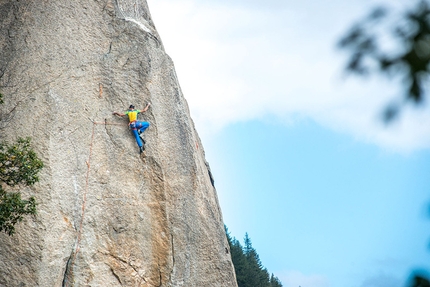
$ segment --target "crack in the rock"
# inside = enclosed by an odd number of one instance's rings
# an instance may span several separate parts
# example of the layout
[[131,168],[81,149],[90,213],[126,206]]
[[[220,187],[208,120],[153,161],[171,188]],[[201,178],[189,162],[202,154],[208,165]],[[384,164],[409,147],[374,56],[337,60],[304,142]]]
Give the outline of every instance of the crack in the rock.
[[[106,254],[105,252],[105,255],[108,255],[117,260],[125,264],[133,269],[136,273],[139,278],[146,283],[148,281],[141,275],[140,274],[139,269],[132,264],[132,263],[120,257],[110,253]],[[112,267],[110,268],[113,270]],[[113,272],[115,271],[111,271]]]
[[171,234],[171,243],[172,249],[171,247],[172,251],[172,266],[170,274],[170,278],[172,277],[172,273],[173,273],[175,265],[175,252],[174,245],[173,234]]
[[73,281],[72,268],[71,264],[73,256],[74,256],[73,251],[72,252],[67,261],[66,266],[63,277],[62,286],[62,287],[66,287],[69,286],[69,282],[72,281]]
[[110,269],[115,278],[116,278],[121,285],[123,285],[121,280],[119,276],[117,275],[112,267],[110,267]]
[[159,264],[158,263],[159,278],[159,285],[157,287],[163,286],[162,285],[162,274],[161,269]]

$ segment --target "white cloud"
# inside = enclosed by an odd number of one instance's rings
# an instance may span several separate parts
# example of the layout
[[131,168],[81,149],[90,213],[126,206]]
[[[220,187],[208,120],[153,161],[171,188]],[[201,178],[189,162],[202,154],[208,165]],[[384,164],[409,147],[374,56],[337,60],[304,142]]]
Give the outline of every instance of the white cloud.
[[317,274],[310,275],[306,275],[298,271],[288,271],[284,273],[277,274],[277,276],[282,282],[283,286],[288,287],[328,287],[330,286],[329,282],[327,278],[321,275],[315,275]]
[[[347,6],[342,0],[331,4],[315,2],[296,4],[290,7],[277,1],[273,9],[261,9],[257,4],[248,6],[227,2],[188,0],[158,0],[148,1],[156,25],[168,53],[174,61],[181,86],[188,101],[193,118],[200,133],[210,134],[231,123],[274,115],[286,121],[298,115],[312,118],[324,126],[352,135],[359,140],[377,144],[390,149],[405,151],[430,147],[430,117],[428,111],[418,112],[407,109],[400,122],[387,128],[376,118],[390,99],[400,95],[400,88],[384,81],[339,80],[343,67],[343,56],[334,47],[341,34],[351,25],[351,21],[367,13],[372,6],[366,5],[377,1],[350,1]],[[336,10],[337,5],[341,5],[342,9]]]

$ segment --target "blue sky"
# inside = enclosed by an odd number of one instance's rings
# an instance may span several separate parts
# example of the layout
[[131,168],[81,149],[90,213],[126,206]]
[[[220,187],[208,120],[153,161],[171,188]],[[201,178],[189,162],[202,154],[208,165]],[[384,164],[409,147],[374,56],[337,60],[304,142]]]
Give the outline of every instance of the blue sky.
[[[379,120],[383,107],[402,98],[401,86],[384,78],[361,79],[343,76],[346,55],[336,49],[336,43],[354,22],[366,15],[371,8],[385,1],[364,0],[298,1],[148,0],[151,13],[166,50],[174,61],[180,84],[187,100],[214,176],[224,219],[232,235],[239,239],[248,233],[264,265],[280,279],[285,287],[402,287],[413,268],[430,269],[430,219],[428,212],[430,201],[430,115],[428,106],[418,109],[406,106],[402,118],[387,127]],[[403,7],[411,1],[385,0],[393,8]]]
[[[407,156],[383,152],[377,147],[357,142],[347,136],[329,131],[310,121],[289,127],[269,122],[253,121],[231,125],[220,134],[218,141],[210,141],[206,151],[213,170],[225,221],[233,235],[240,239],[248,232],[265,266],[281,278],[286,286],[360,286],[370,278],[385,275],[398,284],[378,285],[374,286],[401,286],[412,268],[429,267],[430,253],[427,249],[430,238],[429,221],[426,215],[426,208],[430,199],[429,193],[430,179],[427,174],[430,169],[430,152],[421,152]],[[291,285],[286,284],[291,279]]]

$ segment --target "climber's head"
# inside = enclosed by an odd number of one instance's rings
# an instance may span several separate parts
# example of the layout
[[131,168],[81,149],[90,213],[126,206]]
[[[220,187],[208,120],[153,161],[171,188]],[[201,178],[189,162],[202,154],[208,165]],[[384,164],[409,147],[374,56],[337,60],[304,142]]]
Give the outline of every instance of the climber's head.
[[134,105],[130,105],[129,108],[130,110],[135,108]]

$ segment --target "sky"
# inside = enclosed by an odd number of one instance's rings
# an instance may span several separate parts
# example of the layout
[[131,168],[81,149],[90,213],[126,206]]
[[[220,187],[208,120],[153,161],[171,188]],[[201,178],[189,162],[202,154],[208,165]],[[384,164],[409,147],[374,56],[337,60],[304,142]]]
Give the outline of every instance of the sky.
[[[247,232],[265,267],[282,281],[284,287],[400,287],[405,285],[413,270],[430,270],[430,106],[405,105],[400,118],[388,125],[381,120],[381,113],[388,104],[401,101],[403,88],[400,81],[379,76],[362,78],[346,75],[344,68],[349,54],[338,49],[335,45],[354,23],[366,16],[376,5],[385,4],[394,12],[409,6],[410,0],[334,0],[330,1],[246,0],[148,0],[150,11],[167,53],[173,60],[180,84],[205,150],[214,178],[224,220],[232,235],[241,241]],[[383,38],[386,48],[393,44],[389,39]]]

